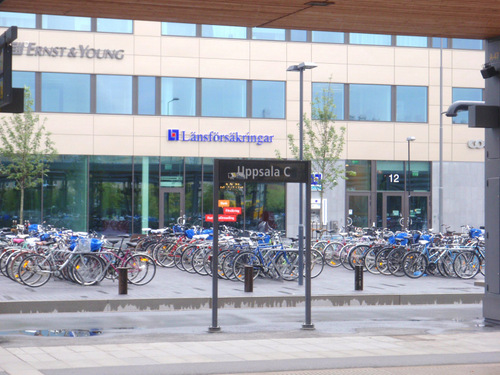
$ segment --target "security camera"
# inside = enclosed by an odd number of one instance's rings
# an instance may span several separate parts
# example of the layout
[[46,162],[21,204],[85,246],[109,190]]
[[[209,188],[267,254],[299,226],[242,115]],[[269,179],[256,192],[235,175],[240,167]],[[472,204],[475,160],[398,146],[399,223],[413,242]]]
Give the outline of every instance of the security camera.
[[483,78],[486,79],[490,78],[499,74],[499,73],[495,67],[489,63],[486,63],[480,71]]
[[484,106],[486,102],[482,101],[464,101],[460,100],[455,102],[451,104],[445,114],[446,114],[447,117],[456,117],[459,111],[468,111],[470,105],[471,106]]

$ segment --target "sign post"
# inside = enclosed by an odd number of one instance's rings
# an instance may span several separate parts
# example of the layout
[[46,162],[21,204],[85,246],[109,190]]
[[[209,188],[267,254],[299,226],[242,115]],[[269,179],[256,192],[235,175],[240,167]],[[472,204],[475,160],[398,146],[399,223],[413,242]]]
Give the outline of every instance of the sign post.
[[[263,160],[214,159],[213,216],[213,245],[212,268],[212,324],[209,328],[209,332],[217,332],[221,330],[218,324],[218,243],[219,221],[219,195],[221,183],[230,182],[274,183],[278,182],[291,183],[306,183],[306,202],[311,202],[311,165],[310,161]],[[314,329],[311,319],[311,207],[308,203],[306,207],[305,266],[305,321],[301,328],[305,329]]]

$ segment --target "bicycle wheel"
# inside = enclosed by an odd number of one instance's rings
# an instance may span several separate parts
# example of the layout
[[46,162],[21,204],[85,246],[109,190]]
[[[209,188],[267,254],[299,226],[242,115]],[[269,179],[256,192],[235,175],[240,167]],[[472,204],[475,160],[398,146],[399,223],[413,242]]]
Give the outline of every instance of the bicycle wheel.
[[97,256],[93,254],[75,254],[72,259],[71,264],[67,264],[70,268],[73,278],[78,284],[86,286],[94,285],[95,284],[102,280],[103,272],[103,264],[101,259]]
[[51,274],[52,267],[51,263],[49,259],[42,255],[36,254],[31,254],[23,259],[18,268],[17,273],[19,276],[19,280],[24,284],[30,287],[39,287],[45,284],[50,280],[52,273]]
[[284,251],[279,254],[274,261],[276,269],[282,279],[288,281],[296,280],[299,275],[298,268],[298,252],[294,251]]
[[156,264],[152,257],[145,254],[134,254],[127,259],[124,264],[124,267],[128,268],[128,280],[131,284],[138,285],[144,285],[150,282],[154,277],[156,273]]
[[253,279],[257,278],[262,268],[262,266],[258,256],[251,252],[244,252],[237,255],[234,260],[233,273],[238,280],[244,282],[245,280],[245,266],[253,266]]
[[192,267],[195,272],[200,275],[208,275],[208,273],[206,269],[205,268],[205,259],[208,249],[203,247],[201,247],[193,254],[192,259]]
[[341,265],[340,258],[340,252],[344,245],[342,243],[338,242],[331,242],[325,247],[324,252],[324,260],[326,264],[327,265],[331,267],[338,267]]
[[457,255],[454,260],[453,267],[456,274],[459,278],[465,279],[469,279],[473,278],[477,275],[480,270],[481,264],[480,260],[478,256],[475,252],[471,251],[464,251]]
[[389,272],[394,276],[401,277],[405,275],[403,270],[402,263],[403,258],[406,253],[406,248],[402,247],[397,247],[391,251],[387,256],[387,263]]
[[373,247],[367,251],[364,257],[364,264],[367,271],[373,274],[380,274],[376,266],[376,258],[377,254],[383,249],[379,246],[374,246],[376,247]]
[[348,257],[350,249],[354,246],[352,245],[346,245],[340,250],[339,257],[341,265],[345,268],[349,270],[353,270],[353,269],[349,263]]
[[417,278],[421,277],[426,273],[428,262],[427,257],[423,254],[417,251],[411,251],[404,256],[402,263],[403,270],[405,275],[411,278]]
[[196,273],[192,265],[192,258],[194,254],[198,248],[196,245],[191,245],[193,246],[188,246],[183,252],[181,257],[182,267],[186,272],[191,273]]
[[153,257],[160,266],[167,268],[171,268],[175,266],[174,261],[173,252],[174,244],[167,242],[162,242],[155,246],[153,253]]
[[364,245],[359,245],[355,246],[349,251],[348,256],[348,261],[351,268],[354,269],[355,266],[363,266],[364,268],[364,257],[366,253],[370,248],[369,245],[363,244]]
[[312,249],[311,252],[311,278],[315,278],[321,274],[324,268],[324,259],[322,253],[316,250]]
[[32,253],[27,251],[21,250],[20,251],[12,253],[8,258],[5,265],[5,270],[8,277],[12,280],[18,282],[20,282],[18,273],[18,269],[20,264],[24,258]]
[[391,275],[391,274],[388,268],[388,260],[387,262],[388,254],[394,249],[392,246],[383,249],[377,254],[375,262],[376,268],[379,272],[380,273],[384,275]]

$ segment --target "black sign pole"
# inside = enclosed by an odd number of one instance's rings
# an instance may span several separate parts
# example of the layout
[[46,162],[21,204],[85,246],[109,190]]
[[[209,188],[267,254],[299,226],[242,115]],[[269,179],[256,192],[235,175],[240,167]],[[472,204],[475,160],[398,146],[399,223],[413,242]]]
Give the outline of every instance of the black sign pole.
[[209,332],[219,332],[220,328],[218,325],[218,253],[219,255],[218,246],[218,229],[219,224],[218,219],[218,206],[220,182],[219,181],[219,159],[214,159],[213,177],[214,183],[213,190],[213,235],[212,258],[212,324],[209,328]]
[[[312,324],[311,309],[311,298],[312,294],[311,281],[311,268],[312,264],[311,259],[311,189],[311,183],[306,183],[306,220],[305,227],[306,233],[305,240],[306,238],[305,247],[305,304],[306,309],[305,314],[305,322],[302,327],[302,329],[313,330],[315,329],[314,324]],[[307,172],[306,176],[311,176],[311,162],[307,160]]]

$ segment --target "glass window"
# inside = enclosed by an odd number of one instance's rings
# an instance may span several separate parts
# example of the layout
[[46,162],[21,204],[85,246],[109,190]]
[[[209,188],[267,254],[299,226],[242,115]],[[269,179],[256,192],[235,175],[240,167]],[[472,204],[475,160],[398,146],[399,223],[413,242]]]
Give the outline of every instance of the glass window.
[[404,191],[405,185],[405,162],[401,161],[376,161],[377,171],[376,175],[377,181],[377,191]]
[[350,44],[357,44],[374,45],[378,45],[391,46],[391,35],[372,34],[354,33],[350,33]]
[[88,183],[88,157],[81,155],[58,155],[55,161],[50,164],[50,170],[44,179],[43,190],[44,205],[43,203],[43,220],[57,228],[65,227],[77,231],[87,231]]
[[133,188],[132,192],[134,195],[134,214],[132,223],[133,225],[133,233],[141,233],[143,228],[148,228],[157,229],[159,226],[159,156],[142,157],[134,156],[134,167]]
[[306,42],[307,40],[307,31],[305,30],[291,30],[290,33],[290,40],[296,42]]
[[273,40],[284,41],[285,39],[285,30],[283,29],[265,28],[253,28],[252,31],[252,39],[257,40]]
[[130,234],[132,229],[132,156],[90,156],[89,185],[89,203],[90,229],[111,236],[123,233]]
[[161,82],[161,114],[164,115],[187,116],[196,116],[196,79],[192,78],[174,78],[162,77]]
[[397,46],[418,47],[427,47],[428,42],[428,38],[426,37],[414,36],[398,36],[400,35],[396,36],[396,44]]
[[447,38],[443,38],[433,37],[432,40],[432,47],[435,48],[441,48],[441,39],[442,41],[442,48],[448,48],[448,40]]
[[96,113],[121,114],[132,114],[132,76],[107,75],[96,75]]
[[396,121],[401,122],[420,122],[424,123],[427,122],[427,110],[428,106],[427,95],[427,87],[407,86],[396,86]]
[[12,74],[12,86],[18,88],[22,88],[24,87],[29,89],[31,97],[33,101],[32,110],[35,110],[35,105],[34,105],[36,97],[35,74],[35,72],[31,72],[13,71]]
[[0,12],[0,27],[9,27],[15,25],[21,28],[36,28],[36,15],[34,14],[23,13],[9,12]]
[[252,81],[252,117],[257,118],[285,118],[285,82],[269,81]]
[[202,25],[202,36],[205,37],[226,38],[235,39],[246,39],[247,35],[247,31],[246,27],[229,26],[211,25]]
[[452,39],[452,48],[457,49],[465,49],[478,50],[482,50],[483,48],[483,41],[481,40],[469,39],[454,39],[456,38]]
[[[313,100],[312,105],[313,106],[312,113],[315,113],[323,108],[325,104],[330,105],[329,102],[333,100],[333,104],[335,107],[333,111],[335,119],[342,120],[344,119],[344,84],[326,83],[312,83],[313,96]],[[313,116],[314,119],[316,116]]]
[[138,100],[138,114],[143,115],[154,115],[156,112],[156,77],[149,77],[143,76],[138,78],[138,92],[137,96]]
[[[483,101],[483,90],[479,88],[452,88],[452,101],[454,102],[459,100],[478,101]],[[460,111],[457,116],[453,118],[452,122],[456,124],[468,124],[468,111]]]
[[202,116],[231,117],[246,117],[246,107],[247,103],[246,96],[246,81],[242,80],[214,79],[202,79]]
[[45,29],[66,30],[75,31],[91,31],[91,18],[89,17],[58,16],[56,15],[42,15],[42,28]]
[[406,160],[406,167],[409,172],[408,174],[407,187],[408,191],[426,192],[430,191],[430,162],[414,161],[410,161],[409,167]]
[[104,32],[127,33],[133,33],[133,20],[115,19],[97,18],[97,32]]
[[344,38],[344,33],[340,32],[315,31],[312,31],[312,42],[327,43],[344,43],[345,37]]
[[352,84],[350,86],[349,99],[349,120],[372,121],[391,121],[391,86],[381,85],[370,85]]
[[166,22],[162,22],[162,35],[179,36],[196,36],[196,24],[180,23]]
[[41,73],[41,79],[42,83],[41,90],[41,110],[45,112],[65,112],[90,113],[90,75],[86,74],[52,73]]
[[371,162],[364,160],[346,160],[346,189],[349,191],[371,191]]

